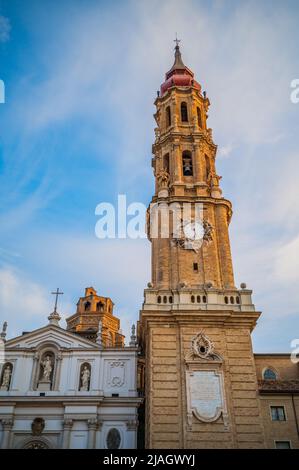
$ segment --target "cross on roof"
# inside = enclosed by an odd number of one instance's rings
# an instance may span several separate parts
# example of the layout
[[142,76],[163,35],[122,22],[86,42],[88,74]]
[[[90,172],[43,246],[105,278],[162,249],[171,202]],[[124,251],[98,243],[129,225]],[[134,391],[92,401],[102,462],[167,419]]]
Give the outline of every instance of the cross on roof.
[[57,312],[57,307],[58,297],[59,295],[63,295],[63,292],[60,292],[58,287],[57,290],[55,292],[51,292],[51,294],[56,296],[55,301],[54,312]]
[[179,42],[180,42],[182,41],[177,38],[177,34],[176,32],[176,37],[174,41],[176,43],[176,47],[179,47]]

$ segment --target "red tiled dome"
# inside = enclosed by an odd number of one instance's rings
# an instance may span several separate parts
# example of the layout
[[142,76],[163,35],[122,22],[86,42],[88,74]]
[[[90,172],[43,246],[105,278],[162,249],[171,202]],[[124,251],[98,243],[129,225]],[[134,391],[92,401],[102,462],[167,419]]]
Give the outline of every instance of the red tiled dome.
[[161,86],[161,95],[163,95],[170,87],[175,86],[193,86],[200,91],[201,87],[199,83],[194,80],[194,75],[192,71],[185,66],[182,60],[178,44],[175,48],[175,61],[171,69],[166,73],[165,82]]

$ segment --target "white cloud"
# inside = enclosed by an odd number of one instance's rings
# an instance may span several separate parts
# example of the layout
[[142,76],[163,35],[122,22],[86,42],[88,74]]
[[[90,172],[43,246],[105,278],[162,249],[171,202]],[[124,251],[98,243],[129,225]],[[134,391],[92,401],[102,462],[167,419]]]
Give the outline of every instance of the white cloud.
[[5,17],[1,15],[0,16],[0,42],[7,42],[10,38],[10,32],[11,28],[9,20]]
[[230,156],[233,149],[233,147],[232,145],[229,145],[221,147],[218,149],[217,156],[220,158],[226,158]]
[[37,283],[30,280],[26,274],[7,266],[0,269],[0,309],[2,321],[8,321],[8,337],[19,335],[22,330],[32,329],[32,321],[36,321],[36,328],[46,323],[48,314],[50,313],[50,307],[49,296],[43,287]]
[[298,287],[299,279],[299,255],[298,257],[299,249],[299,235],[279,249],[276,255],[275,264],[275,274],[278,280],[286,284],[291,283],[296,283]]

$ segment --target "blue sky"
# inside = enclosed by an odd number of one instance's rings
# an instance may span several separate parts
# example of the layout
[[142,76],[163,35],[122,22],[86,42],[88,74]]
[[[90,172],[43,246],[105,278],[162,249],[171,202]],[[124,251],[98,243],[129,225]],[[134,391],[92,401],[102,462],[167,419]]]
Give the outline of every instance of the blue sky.
[[299,157],[298,142],[299,104],[290,103],[291,81],[299,76],[298,31],[299,7],[296,1],[149,1],[68,1],[0,0],[0,77],[6,84],[6,103],[0,106],[0,320],[9,320],[8,336],[43,325],[53,307],[50,292],[58,286],[65,292],[59,308],[64,317],[74,312],[76,302],[86,286],[92,285],[103,295],[111,296],[126,334],[131,323],[137,319],[143,298],[143,290],[150,278],[150,244],[145,240],[98,240],[94,235],[96,205],[103,201],[115,203],[119,194],[126,194],[128,202],[138,201],[148,204],[153,191],[153,178],[151,168],[151,145],[154,139],[154,100],[165,73],[173,63],[173,38],[178,31],[184,61],[195,73],[211,101],[209,120],[218,148],[217,166],[224,194],[233,203],[234,213],[230,230],[236,283],[245,282],[253,291],[254,304],[263,314],[253,335],[255,351],[288,351],[293,338],[299,337],[299,221],[298,190]]

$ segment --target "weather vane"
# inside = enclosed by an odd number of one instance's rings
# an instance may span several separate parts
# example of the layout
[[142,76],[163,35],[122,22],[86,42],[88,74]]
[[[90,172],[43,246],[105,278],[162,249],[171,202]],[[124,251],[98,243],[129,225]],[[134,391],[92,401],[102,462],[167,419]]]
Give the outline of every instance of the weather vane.
[[63,292],[60,292],[59,289],[58,287],[56,291],[51,293],[51,294],[56,296],[55,301],[54,312],[57,312],[57,307],[58,297],[59,295],[63,295]]

